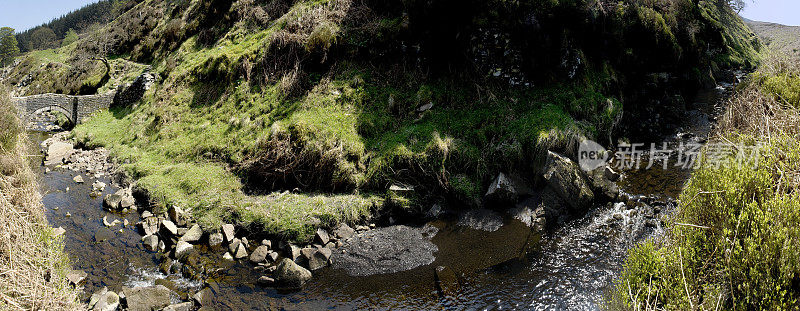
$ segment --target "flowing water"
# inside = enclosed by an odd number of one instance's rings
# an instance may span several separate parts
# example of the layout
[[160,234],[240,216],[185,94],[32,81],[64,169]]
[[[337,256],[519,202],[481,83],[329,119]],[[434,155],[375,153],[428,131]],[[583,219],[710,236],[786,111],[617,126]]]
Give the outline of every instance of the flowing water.
[[[221,259],[223,251],[202,250],[207,265],[205,283],[159,272],[159,255],[146,251],[141,243],[141,237],[133,226],[139,219],[137,212],[122,216],[102,210],[102,196],[91,196],[93,178],[88,178],[83,185],[72,181],[77,172],[53,167],[45,168],[39,163],[36,168],[39,173],[44,203],[50,225],[66,229],[65,247],[74,263],[74,268],[89,273],[85,286],[86,296],[105,286],[118,292],[121,288],[163,284],[178,292],[174,298],[176,302],[206,285],[214,288],[216,309],[247,310],[284,309],[290,310],[355,309],[391,310],[396,309],[499,310],[504,309],[555,310],[597,310],[622,267],[627,249],[639,242],[663,235],[661,218],[675,210],[669,198],[675,198],[691,172],[677,168],[625,171],[620,186],[626,193],[657,196],[666,203],[655,208],[645,204],[612,204],[596,207],[583,217],[567,223],[557,230],[541,236],[535,234],[523,223],[506,215],[491,214],[499,223],[493,232],[460,225],[456,215],[427,224],[439,229],[431,241],[439,248],[433,264],[398,273],[360,277],[349,276],[344,271],[330,268],[321,269],[301,292],[283,292],[255,285],[259,276],[248,263],[227,262]],[[719,99],[730,88],[702,91],[692,116],[677,135],[668,135],[663,139],[673,141],[700,141],[707,134]],[[434,269],[438,266],[446,266],[454,270],[458,280],[457,292],[452,296],[442,296],[437,288]],[[128,220],[129,226],[112,230],[103,225],[103,218]],[[30,136],[37,145],[51,134],[33,129]],[[116,188],[107,177],[99,180],[109,185],[102,195],[116,192]]]

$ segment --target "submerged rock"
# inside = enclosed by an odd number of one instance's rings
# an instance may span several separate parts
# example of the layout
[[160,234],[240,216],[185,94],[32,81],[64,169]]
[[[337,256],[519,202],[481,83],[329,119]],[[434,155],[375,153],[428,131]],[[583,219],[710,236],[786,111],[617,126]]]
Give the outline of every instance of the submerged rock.
[[503,224],[503,220],[502,216],[495,212],[487,209],[472,209],[461,214],[459,218],[458,225],[468,227],[477,230],[492,232],[497,231]]
[[417,228],[406,226],[394,226],[368,231],[353,238],[341,248],[339,252],[334,254],[332,259],[334,267],[346,270],[348,274],[355,276],[366,276],[404,271],[430,264],[435,260],[434,254],[439,248],[429,240],[436,234],[437,229],[431,226],[426,226],[422,228]]
[[278,266],[274,274],[275,281],[279,286],[287,288],[300,288],[313,277],[310,271],[300,266],[291,260],[285,258]]

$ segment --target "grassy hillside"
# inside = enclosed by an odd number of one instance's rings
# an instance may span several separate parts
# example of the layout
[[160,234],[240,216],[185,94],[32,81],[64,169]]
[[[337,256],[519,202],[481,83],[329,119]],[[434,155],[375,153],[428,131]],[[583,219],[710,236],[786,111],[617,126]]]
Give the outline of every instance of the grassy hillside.
[[[178,1],[146,0],[62,53],[74,56],[109,53],[114,58],[150,65],[161,79],[140,106],[113,108],[75,129],[74,136],[88,146],[107,146],[161,208],[176,204],[189,208],[206,227],[228,220],[290,238],[307,239],[316,226],[392,213],[397,216],[419,213],[437,200],[460,205],[476,205],[492,178],[500,171],[520,173],[535,184],[542,153],[547,149],[571,154],[581,136],[609,143],[620,136],[640,134],[641,128],[620,125],[655,115],[677,118],[685,97],[722,76],[724,68],[752,66],[760,44],[733,12],[715,2],[669,1],[416,1],[396,2],[335,0],[313,1]],[[387,192],[392,184],[414,186],[412,194]],[[95,73],[68,80],[77,85],[90,85]]]
[[[773,55],[754,73],[731,101],[712,142],[732,144],[749,156],[741,159],[736,152],[723,156],[721,166],[706,160],[704,167],[696,171],[682,193],[678,215],[670,220],[672,230],[665,241],[646,243],[631,251],[621,280],[612,299],[612,305],[621,309],[739,309],[772,310],[795,309],[800,302],[798,245],[800,218],[800,146],[797,138],[800,133],[800,66],[797,59]],[[758,157],[750,158],[752,148],[760,146]]]
[[0,292],[4,298],[0,302],[0,310],[76,310],[81,309],[75,288],[70,285],[66,277],[71,265],[65,252],[61,236],[57,236],[53,228],[48,227],[35,178],[27,160],[25,142],[27,137],[17,117],[15,109],[9,101],[5,88],[0,85],[0,229],[3,233],[0,237],[0,243],[3,249],[0,253]]
[[797,39],[800,37],[800,27],[796,26],[788,26],[772,23],[753,21],[747,21],[747,23],[753,31],[763,39],[764,44],[773,50],[789,55],[793,57],[800,58],[800,40]]

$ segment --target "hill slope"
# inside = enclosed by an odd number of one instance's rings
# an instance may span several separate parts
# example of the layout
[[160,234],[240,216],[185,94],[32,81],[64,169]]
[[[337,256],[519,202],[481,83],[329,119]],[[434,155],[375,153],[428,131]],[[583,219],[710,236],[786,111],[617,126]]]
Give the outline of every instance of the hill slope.
[[793,56],[794,57],[800,57],[800,27],[796,26],[789,26],[773,23],[746,20],[746,22],[755,33],[759,35],[766,46],[778,52]]

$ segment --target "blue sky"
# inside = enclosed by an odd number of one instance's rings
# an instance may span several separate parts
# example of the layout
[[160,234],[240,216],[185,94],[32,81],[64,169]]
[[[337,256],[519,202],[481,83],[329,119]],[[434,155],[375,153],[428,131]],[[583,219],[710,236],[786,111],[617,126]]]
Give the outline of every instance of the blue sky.
[[750,0],[746,0],[749,6],[740,14],[749,19],[761,21],[773,22],[787,25],[800,26],[800,0],[755,0],[755,4]]
[[91,3],[97,2],[97,0],[0,0],[0,27],[11,27],[15,29],[19,32],[42,24],[62,15]]
[[[41,24],[90,3],[96,2],[98,0],[0,0],[0,27],[9,26],[19,31],[25,30]],[[748,7],[742,12],[743,16],[754,20],[767,21],[790,25],[800,26],[800,0],[755,0],[755,4],[750,0],[744,0],[748,2]]]

